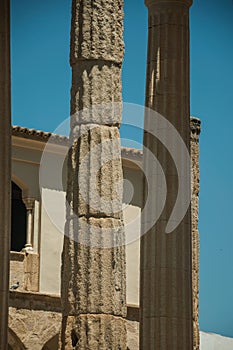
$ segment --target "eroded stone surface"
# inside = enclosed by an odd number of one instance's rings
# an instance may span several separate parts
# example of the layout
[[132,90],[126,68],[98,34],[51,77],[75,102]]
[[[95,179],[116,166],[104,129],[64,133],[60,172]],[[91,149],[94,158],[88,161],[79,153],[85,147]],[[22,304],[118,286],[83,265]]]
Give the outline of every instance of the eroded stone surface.
[[38,292],[39,288],[39,255],[35,253],[15,252],[11,252],[10,257],[11,257],[10,262],[10,287],[19,282],[19,287],[16,289],[19,291],[25,291]]
[[38,292],[39,290],[39,255],[35,253],[26,253],[25,262],[25,276],[24,278],[25,290],[33,292]]
[[139,348],[139,322],[135,321],[128,321],[127,319],[127,350],[138,350]]
[[91,62],[81,61],[72,67],[72,78],[71,101],[71,114],[74,119],[75,116],[75,122],[79,124],[84,123],[92,123],[104,125],[120,125],[122,118],[122,103],[121,96],[122,92],[121,73],[121,66],[113,63],[104,63],[99,61]]
[[70,149],[68,164],[69,171],[68,174],[68,186],[69,190],[67,194],[67,200],[73,213],[79,216],[90,216],[107,217],[122,218],[122,201],[123,181],[121,155],[119,131],[117,127],[101,126],[88,124],[77,126],[72,130],[72,145]]
[[12,252],[10,254],[10,279],[9,288],[18,282],[19,282],[19,286],[18,290],[25,290],[24,277],[25,279],[25,255],[24,253]]
[[32,350],[41,350],[46,342],[50,339],[55,335],[59,333],[61,325],[61,314],[59,313],[43,310],[21,309],[10,307],[9,312],[9,327],[17,336],[24,345],[25,349]]
[[[79,239],[81,243],[65,237],[63,254],[62,291],[63,313],[66,315],[77,315],[87,313],[101,313],[117,315],[126,317],[126,309],[125,300],[126,296],[125,283],[125,251],[122,239],[124,230],[124,226],[120,220],[109,218],[88,218],[83,217],[76,220],[72,219],[66,223],[68,232],[74,232],[81,236]],[[119,245],[114,247],[115,242]],[[107,248],[101,246],[106,244]],[[74,228],[77,223],[78,228]]]
[[124,50],[122,33],[123,29],[123,0],[90,0],[84,1],[73,0],[72,5],[71,49],[70,58],[72,69],[71,110],[71,147],[68,160],[67,207],[66,234],[62,258],[62,293],[63,319],[61,337],[61,348],[66,350],[71,348],[84,349],[126,349],[126,331],[125,322],[123,318],[126,314],[126,292],[124,232],[121,209],[122,203],[122,171],[119,133],[118,128],[121,121],[122,106],[121,69]]
[[199,243],[198,220],[199,214],[199,190],[200,186],[199,155],[199,144],[200,124],[200,120],[196,118],[191,118],[191,149],[192,189],[192,200],[191,204],[192,216],[192,279],[193,301],[193,350],[199,350],[200,348],[199,321],[198,322],[199,314],[199,248],[200,250]]
[[[125,349],[126,339],[126,320],[122,318],[118,317],[114,317],[111,315],[94,315],[80,315],[76,320],[75,325],[73,329],[73,336],[75,348],[76,349],[100,350],[117,349],[121,350]],[[77,342],[75,345],[75,340]]]
[[[63,318],[63,326],[66,330],[65,336],[61,339],[59,348],[63,349],[74,350],[74,346],[84,346],[85,349],[100,349],[122,349],[122,343],[126,342],[124,333],[122,336],[121,328],[127,328],[127,350],[139,350],[139,323],[136,321],[125,320],[119,317],[115,318],[110,315],[81,315],[75,323],[75,318],[71,316]],[[46,344],[58,334],[61,326],[61,313],[50,310],[50,306],[47,302],[45,296],[39,295],[42,303],[45,302],[44,306],[40,305],[41,309],[36,311],[39,305],[36,301],[31,305],[34,310],[22,308],[23,304],[19,296],[17,307],[10,307],[9,311],[10,315],[9,322],[9,343],[13,350],[19,350],[26,349],[30,350],[34,349],[37,350],[46,349]],[[114,336],[114,343],[109,343],[107,348],[104,348],[103,340],[111,341],[108,336],[109,329]],[[80,333],[80,327],[85,335],[90,329],[91,333],[89,342],[85,336],[83,340],[77,338]],[[100,327],[101,333],[100,342],[97,343],[96,333]],[[88,341],[85,346],[81,343]],[[21,306],[20,311],[17,309]]]
[[122,63],[124,51],[123,32],[123,0],[107,0],[103,2],[102,0],[88,0],[86,1],[82,0],[80,1],[73,1],[72,12],[71,43],[71,66],[78,60],[97,60],[112,61],[118,63]]

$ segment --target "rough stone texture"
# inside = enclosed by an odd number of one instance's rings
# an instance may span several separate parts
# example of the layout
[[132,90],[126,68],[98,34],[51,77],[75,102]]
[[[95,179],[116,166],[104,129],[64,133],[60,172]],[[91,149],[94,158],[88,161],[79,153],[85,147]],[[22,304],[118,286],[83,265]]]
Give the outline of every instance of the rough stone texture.
[[[123,0],[106,0],[104,3],[100,0],[90,0],[82,1],[73,1],[72,12],[71,41],[71,45],[70,60],[72,68],[71,110],[71,115],[76,114],[75,123],[90,123],[110,125],[121,123],[121,107],[122,97],[121,74],[121,67],[124,53],[123,32]],[[101,104],[101,108],[96,107]]]
[[24,290],[25,288],[24,283],[25,263],[25,254],[23,253],[15,252],[11,252],[10,255],[10,276],[9,287],[10,287],[16,283],[19,282],[19,286],[18,290]]
[[39,310],[49,311],[59,313],[61,313],[61,301],[59,296],[55,295],[51,295],[38,293],[28,292],[23,292],[16,290],[18,291],[10,291],[10,304],[9,302],[10,307],[17,309]]
[[25,349],[32,350],[41,350],[46,342],[59,332],[61,325],[61,314],[52,312],[47,312],[44,310],[38,310],[18,309],[10,308],[9,313],[9,325],[10,329],[14,331],[20,339],[24,345]]
[[123,0],[105,0],[104,2],[101,0],[81,0],[79,1],[73,1],[72,10],[71,42],[71,66],[73,66],[75,62],[82,60],[97,60],[110,61],[121,64],[123,60],[124,51],[123,32]]
[[87,315],[81,315],[76,319],[75,326],[73,332],[73,344],[76,345],[76,349],[82,349],[95,350],[100,349],[107,350],[112,348],[122,350],[120,349],[125,349],[125,343],[126,323],[125,319],[118,317],[114,317],[111,315]]
[[[8,338],[10,347],[9,350],[24,350],[26,346],[28,350],[35,349],[30,345],[35,341],[35,348],[47,350],[46,344],[51,342],[58,333],[61,325],[61,302],[59,296],[45,295],[38,293],[21,292],[20,288],[25,288],[23,283],[24,277],[24,266],[26,257],[25,253],[19,253],[11,252],[11,284],[16,283],[19,276],[22,283],[16,291],[10,291],[10,326]],[[199,350],[198,310],[198,264],[199,248],[198,221],[198,204],[199,182],[199,147],[200,121],[196,118],[191,118],[191,147],[193,196],[192,199],[192,223],[193,245],[193,300],[194,304],[193,308],[194,326],[194,344],[193,349]],[[127,331],[127,350],[135,350],[139,349],[139,307],[128,306],[126,323]],[[72,337],[70,337],[73,328],[74,320],[74,316],[63,317],[63,325],[67,324],[70,328],[63,334],[67,337],[63,342],[67,348],[68,344],[72,350]],[[103,225],[98,224],[108,222],[107,226],[111,227],[114,223],[118,223],[117,227],[121,230],[120,220],[110,218],[104,219],[90,218],[95,224],[90,226],[93,233],[93,226],[98,227],[98,231]],[[96,303],[94,292],[99,290],[93,283],[90,287],[91,292],[87,299],[87,303],[84,310],[89,312],[89,307]],[[96,267],[98,269],[99,277],[102,280],[101,270],[99,270],[99,264],[102,258],[99,254],[101,254],[101,250],[95,249],[93,252],[93,259],[98,256]],[[88,329],[88,318],[81,324]],[[84,289],[85,288],[81,278],[77,283]],[[39,333],[35,327],[38,323],[38,329],[43,330]],[[87,261],[81,268],[85,269],[88,263]],[[105,283],[101,280],[100,283],[104,289]],[[23,333],[29,329],[27,337]],[[75,334],[73,332],[73,340],[77,340]],[[72,244],[73,241],[67,240],[67,244]],[[74,297],[74,308],[77,302]],[[89,314],[89,316],[96,316],[98,320],[98,315],[93,315]],[[87,245],[82,248],[87,250]],[[88,220],[84,217],[84,223]],[[110,291],[114,293],[114,287]],[[118,253],[113,250],[112,254]],[[98,233],[97,237],[102,237]],[[80,273],[76,271],[78,277]],[[57,349],[56,345],[52,348]],[[70,272],[66,271],[65,275]],[[71,292],[76,289],[74,287]],[[118,316],[118,320],[122,319]],[[76,325],[76,333],[78,329]],[[97,244],[100,241],[96,240]],[[86,274],[81,272],[81,275]],[[82,320],[84,315],[81,315]],[[105,299],[103,303],[105,306]]]
[[[92,350],[99,349],[125,349],[125,334],[121,332],[123,328],[127,333],[127,350],[136,350],[138,347],[139,341],[139,323],[135,321],[131,321],[123,319],[119,317],[114,317],[110,315],[87,314],[85,315],[80,315],[75,322],[74,316],[63,317],[63,322],[62,327],[67,331],[62,333],[63,337],[62,342],[62,349],[73,349],[74,345],[82,349],[83,348]],[[112,336],[116,338],[112,341]],[[84,335],[80,338],[80,334]],[[114,347],[111,345],[114,344]]]
[[120,142],[118,127],[121,121],[122,105],[121,69],[124,51],[123,36],[123,0],[93,0],[81,1],[73,0],[72,6],[71,48],[70,59],[72,69],[70,150],[68,159],[67,208],[66,234],[62,257],[62,308],[63,318],[60,345],[61,349],[126,349],[126,326],[124,317],[126,316],[126,290],[124,232],[121,208],[122,204],[122,172]]
[[[125,254],[124,250],[121,246],[113,248],[104,248],[93,247],[96,243],[109,244],[113,243],[114,235],[117,243],[122,244],[122,232],[123,230],[122,221],[110,218],[80,218],[76,221],[80,228],[75,228],[74,220],[67,221],[67,231],[86,236],[82,239],[82,245],[71,238],[65,237],[63,253],[63,262],[66,258],[66,264],[63,263],[62,272],[63,279],[62,282],[62,292],[63,314],[67,316],[72,315],[95,313],[111,314],[121,316],[126,316],[125,293]],[[104,230],[108,228],[108,233]],[[111,237],[107,237],[110,233]]]
[[[70,328],[68,333],[72,333],[72,337],[69,336],[64,342],[65,345],[73,349],[73,345],[77,341],[76,345],[83,346],[83,342],[85,342],[86,349],[94,350],[97,349],[112,349],[108,335],[111,331],[117,338],[114,343],[118,345],[113,349],[122,349],[122,344],[125,341],[121,332],[122,327],[127,327],[127,350],[135,350],[139,349],[139,322],[137,321],[124,320],[120,318],[114,318],[110,315],[105,315],[102,318],[97,315],[81,315],[78,320],[73,331],[73,327]],[[9,344],[13,350],[35,349],[36,350],[46,349],[46,343],[58,334],[61,321],[61,314],[50,310],[46,305],[44,310],[32,310],[20,308],[18,312],[16,308],[10,307],[9,332]],[[84,335],[89,331],[93,332],[86,338],[78,339],[78,335],[80,332],[81,327]],[[66,324],[73,325],[74,317],[70,316]],[[96,338],[96,333],[101,332],[101,336],[100,339]],[[62,321],[66,320],[64,317]]]
[[139,322],[135,321],[128,321],[127,319],[127,350],[138,350],[139,348]]
[[11,252],[10,257],[10,281],[9,286],[13,285],[17,282],[19,282],[19,287],[17,290],[21,291],[25,291],[38,292],[39,290],[39,255],[35,253],[15,252]]
[[[178,186],[178,179],[174,161],[164,145],[156,140],[149,134],[145,133],[144,138],[144,146],[152,151],[161,164],[166,178],[168,188],[166,201],[163,212],[156,224],[141,240],[141,277],[140,288],[141,292],[140,303],[141,307],[140,328],[140,347],[147,350],[154,349],[168,350],[172,349],[187,350],[193,350],[192,273],[192,248],[191,207],[187,212],[183,219],[175,230],[169,234],[165,234],[165,229],[177,196]],[[146,106],[160,113],[176,128],[186,145],[188,150],[190,149],[189,78],[189,7],[192,1],[146,0],[149,12],[149,28]],[[191,191],[190,164],[182,163],[182,170],[188,177],[186,192]],[[144,223],[150,221],[156,209],[156,194],[151,211],[142,216],[142,228]],[[144,157],[144,170],[150,174],[150,157]],[[173,138],[174,150],[178,154],[182,154],[182,149],[178,145],[177,140]],[[159,185],[159,176],[153,178],[155,195]],[[150,128],[148,120],[145,116],[145,125]],[[158,123],[158,129],[162,126]]]
[[72,339],[72,334],[74,334],[74,330],[73,332],[75,321],[75,317],[73,316],[65,316],[63,311],[62,316],[62,320],[61,335],[59,341],[59,349],[63,350],[68,349],[72,349],[74,348],[73,337]]
[[38,293],[22,292],[18,291],[10,291],[9,312],[9,344],[13,350],[22,350],[26,349],[31,350],[39,350],[44,349],[43,346],[52,338],[59,333],[61,325],[61,307],[60,298],[58,297],[40,294]]
[[[10,291],[9,328],[9,349],[16,350],[42,350],[51,349],[48,344],[53,344],[52,349],[57,349],[57,336],[60,331],[62,315],[61,314],[61,299],[57,296],[28,292]],[[62,349],[68,348],[73,349],[75,345],[82,349],[83,348],[92,350],[99,349],[124,349],[125,343],[125,336],[121,329],[127,328],[127,350],[137,350],[139,345],[139,337],[138,308],[134,307],[129,307],[127,312],[128,316],[126,322],[123,318],[105,314],[105,315],[92,314],[80,315],[76,318],[73,316],[63,317],[62,326],[68,331],[61,333],[64,335]],[[114,343],[116,347],[112,347],[112,336],[115,337]],[[81,338],[78,336],[82,334]]]
[[37,292],[39,291],[39,255],[35,253],[26,253],[25,262],[25,276],[24,280],[25,288],[26,291]]
[[72,124],[92,123],[106,125],[118,125],[121,123],[122,115],[122,109],[121,96],[122,92],[121,81],[121,66],[111,62],[104,63],[100,61],[89,62],[81,61],[72,67],[72,78],[71,101],[71,106]]
[[199,202],[199,184],[200,180],[199,161],[199,146],[200,124],[200,120],[196,118],[191,118],[191,155],[192,193],[192,201],[191,205],[192,211],[192,273],[193,304],[193,350],[199,350],[200,348],[199,321],[198,323],[199,309],[199,234],[198,230]]
[[122,218],[122,182],[123,180],[122,169],[119,130],[115,127],[101,126],[88,124],[74,127],[72,134],[72,139],[68,162],[68,187],[70,191],[67,194],[67,200],[73,210],[73,214],[80,216],[86,216],[113,217],[117,219]]

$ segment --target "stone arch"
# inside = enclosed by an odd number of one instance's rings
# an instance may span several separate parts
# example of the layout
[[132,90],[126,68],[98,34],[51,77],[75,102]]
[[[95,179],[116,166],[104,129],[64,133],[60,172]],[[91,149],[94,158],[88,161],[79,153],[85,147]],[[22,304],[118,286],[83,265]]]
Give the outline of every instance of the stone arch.
[[9,328],[8,331],[8,350],[23,350],[27,349],[25,347],[19,338],[12,329]]
[[14,174],[12,174],[11,179],[17,186],[21,188],[23,197],[27,197],[28,193],[28,187],[19,177]]
[[45,343],[42,349],[43,350],[57,350],[59,346],[59,334],[57,334],[54,336]]
[[[61,316],[60,312],[47,311],[49,303],[46,296],[42,296],[38,305],[35,300],[35,305],[33,301],[29,303],[32,306],[29,308],[20,308],[20,305],[17,305],[17,308],[11,307],[9,309],[9,326],[17,335],[23,343],[26,349],[41,350],[46,344],[48,345],[53,344],[54,340],[49,343],[48,342],[60,332],[61,324]],[[41,307],[43,302],[45,308]]]

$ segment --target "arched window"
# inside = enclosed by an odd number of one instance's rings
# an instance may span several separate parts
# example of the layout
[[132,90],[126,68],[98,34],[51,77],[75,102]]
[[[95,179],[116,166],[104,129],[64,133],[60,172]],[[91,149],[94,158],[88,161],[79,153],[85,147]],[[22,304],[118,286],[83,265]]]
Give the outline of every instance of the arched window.
[[26,231],[27,213],[25,205],[23,202],[22,197],[22,191],[13,181],[12,184],[12,192],[11,211],[12,209],[11,216],[11,250],[14,251],[21,251],[24,247],[26,243]]

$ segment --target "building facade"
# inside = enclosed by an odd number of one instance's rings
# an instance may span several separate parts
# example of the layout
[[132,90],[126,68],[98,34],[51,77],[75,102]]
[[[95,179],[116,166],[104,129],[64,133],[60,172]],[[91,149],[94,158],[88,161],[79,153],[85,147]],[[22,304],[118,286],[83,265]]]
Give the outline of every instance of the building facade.
[[[65,222],[66,162],[64,162],[63,177],[64,188],[56,186],[51,179],[40,182],[41,162],[46,145],[49,140],[51,162],[59,163],[61,159],[66,159],[68,141],[66,137],[20,127],[13,127],[12,132],[12,221],[10,267],[9,350],[30,349],[36,350],[44,349],[57,350],[61,321],[60,278],[61,262],[61,256],[64,236],[62,228]],[[124,179],[131,183],[134,192],[129,192],[129,187],[125,185],[123,211],[125,223],[126,242],[127,322],[127,347],[134,350],[138,348],[139,294],[140,228],[140,215],[142,204],[142,192],[143,174],[141,169],[142,151],[134,149],[122,148],[122,160]],[[194,308],[198,309],[198,256],[199,244],[198,233],[199,149],[198,142],[200,130],[200,121],[195,118],[191,118],[191,138],[193,193],[192,201],[193,233],[193,278]],[[198,330],[198,319],[194,321]]]

